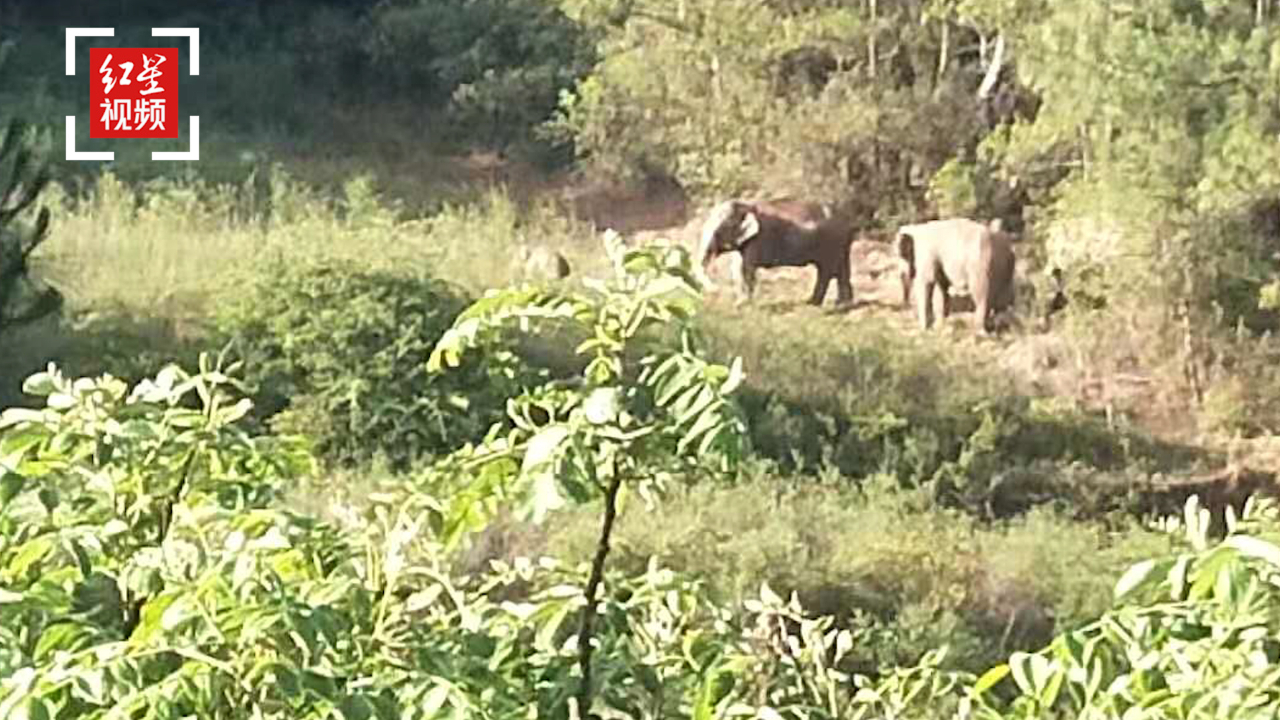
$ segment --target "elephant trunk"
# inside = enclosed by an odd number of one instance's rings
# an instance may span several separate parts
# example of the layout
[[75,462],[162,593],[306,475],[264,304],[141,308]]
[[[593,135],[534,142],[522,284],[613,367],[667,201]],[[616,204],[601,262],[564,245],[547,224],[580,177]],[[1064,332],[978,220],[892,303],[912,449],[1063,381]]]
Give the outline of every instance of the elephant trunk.
[[898,255],[905,263],[901,280],[903,285],[903,303],[909,303],[917,269],[915,261],[915,240],[912,235],[900,229],[895,243]]
[[719,224],[709,222],[703,230],[699,245],[696,268],[696,274],[700,282],[707,288],[714,288],[715,284],[708,272],[712,263],[720,255],[716,237],[716,232]]

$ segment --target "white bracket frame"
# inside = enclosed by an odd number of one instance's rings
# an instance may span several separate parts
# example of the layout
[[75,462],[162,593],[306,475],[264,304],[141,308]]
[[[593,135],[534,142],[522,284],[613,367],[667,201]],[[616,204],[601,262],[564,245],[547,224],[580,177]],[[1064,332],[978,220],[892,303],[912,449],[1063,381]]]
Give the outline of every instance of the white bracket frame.
[[[75,76],[75,37],[112,37],[116,34],[114,28],[67,28],[65,44],[65,75]],[[152,28],[151,35],[155,37],[187,37],[190,42],[190,56],[189,75],[199,76],[199,28]],[[199,160],[199,116],[191,115],[190,119],[189,149],[185,151],[152,151],[152,161]],[[114,151],[82,152],[75,150],[75,116],[65,116],[65,134],[66,160],[87,160],[114,161]]]

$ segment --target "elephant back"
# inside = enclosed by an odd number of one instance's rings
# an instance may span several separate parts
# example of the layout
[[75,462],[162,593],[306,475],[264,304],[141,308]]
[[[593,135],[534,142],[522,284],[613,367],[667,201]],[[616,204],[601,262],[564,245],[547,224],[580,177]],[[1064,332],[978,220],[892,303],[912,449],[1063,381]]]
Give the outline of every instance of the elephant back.
[[760,200],[753,203],[758,212],[778,218],[804,227],[813,228],[831,216],[830,209],[823,204],[798,200],[793,198],[778,198],[766,200]]

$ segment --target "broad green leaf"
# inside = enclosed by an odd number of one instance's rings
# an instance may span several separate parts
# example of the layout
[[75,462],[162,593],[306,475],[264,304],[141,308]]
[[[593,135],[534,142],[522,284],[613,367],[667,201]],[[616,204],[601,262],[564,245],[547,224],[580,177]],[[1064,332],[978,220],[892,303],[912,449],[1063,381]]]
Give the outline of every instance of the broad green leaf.
[[162,630],[171,630],[176,624],[163,624],[167,611],[179,598],[177,594],[170,592],[166,592],[148,600],[142,607],[139,617],[139,621],[128,641],[132,644],[138,646],[145,646]]
[[1126,598],[1145,584],[1151,576],[1156,567],[1156,560],[1145,560],[1131,566],[1121,577],[1117,582],[1113,592],[1114,600],[1118,602]]
[[445,705],[449,701],[452,690],[451,686],[442,683],[429,690],[423,697],[421,703],[420,710],[423,718],[432,718],[437,716]]
[[51,363],[46,371],[38,372],[27,377],[22,384],[22,390],[24,394],[44,396],[56,391],[61,382],[62,376],[55,366]]
[[26,477],[12,472],[7,473],[0,469],[0,504],[7,505],[20,493],[26,483]]
[[974,694],[981,694],[985,692],[996,685],[1010,673],[1010,665],[1006,663],[995,666],[984,673],[975,683],[972,689]]
[[6,716],[10,720],[49,720],[55,716],[48,702],[38,697],[30,696],[13,708],[12,712]]
[[55,547],[56,537],[47,535],[37,537],[19,546],[10,561],[7,572],[14,577],[22,577],[35,565],[41,562]]
[[1182,556],[1177,559],[1168,575],[1171,599],[1179,601],[1185,598],[1187,587],[1187,575],[1191,566],[1192,558],[1189,556]]
[[563,425],[552,425],[542,430],[529,442],[522,464],[521,472],[531,483],[531,492],[528,511],[520,514],[525,515],[535,523],[541,523],[549,513],[566,505],[553,464],[563,443],[569,437],[570,429]]
[[741,384],[746,377],[743,368],[743,362],[741,356],[736,356],[732,362],[729,371],[729,376],[721,386],[720,391],[724,396],[733,393]]
[[63,410],[71,408],[75,406],[77,401],[74,396],[61,392],[53,392],[47,398],[47,407],[57,410]]
[[546,427],[531,439],[528,444],[521,468],[521,473],[531,473],[541,466],[554,462],[561,446],[570,433],[570,429],[564,425],[557,424]]
[[48,433],[44,428],[37,425],[29,426],[5,432],[0,439],[0,474],[7,472],[17,472],[24,456],[32,449],[48,437]]
[[405,602],[405,610],[408,612],[418,612],[432,605],[444,590],[443,586],[436,584],[414,593],[407,598]]
[[1268,542],[1252,536],[1242,535],[1232,535],[1222,541],[1221,545],[1226,547],[1233,548],[1245,556],[1263,560],[1275,567],[1280,568],[1280,547]]
[[1053,707],[1056,701],[1066,678],[1066,674],[1061,667],[1059,663],[1045,659],[1041,656],[1037,656],[1044,660],[1044,664],[1036,669],[1041,675],[1037,679],[1037,684],[1041,688],[1039,698],[1044,707]]
[[41,634],[35,646],[33,657],[38,664],[49,661],[53,653],[58,652],[74,653],[84,649],[92,643],[96,635],[91,628],[78,622],[66,620],[47,626]]
[[709,673],[704,680],[693,709],[693,720],[714,720],[716,707],[733,689],[736,684],[736,677],[732,672],[725,669],[718,669]]
[[1011,655],[1008,663],[1014,680],[1021,692],[1027,695],[1036,695],[1037,689],[1034,683],[1034,672],[1032,668],[1032,661],[1033,655],[1023,652],[1016,652]]
[[1210,597],[1213,591],[1219,587],[1219,574],[1227,570],[1230,563],[1235,560],[1238,551],[1229,546],[1220,545],[1200,559],[1193,567],[1196,578],[1192,585],[1188,594],[1188,600],[1200,600]]
[[714,408],[708,408],[696,421],[680,440],[677,446],[677,452],[682,453],[687,452],[689,446],[696,442],[705,434],[712,433],[721,423],[721,419]]

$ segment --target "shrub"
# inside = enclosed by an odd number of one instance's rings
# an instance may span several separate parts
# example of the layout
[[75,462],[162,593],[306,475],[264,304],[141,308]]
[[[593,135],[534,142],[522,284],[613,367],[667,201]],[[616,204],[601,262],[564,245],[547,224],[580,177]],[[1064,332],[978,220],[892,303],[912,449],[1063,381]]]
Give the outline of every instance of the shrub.
[[[936,506],[925,492],[902,492],[891,478],[871,480],[862,491],[805,480],[792,484],[766,470],[732,488],[700,487],[665,501],[656,512],[621,516],[613,551],[616,564],[628,574],[642,571],[650,561],[702,580],[717,599],[733,605],[752,596],[763,582],[783,593],[795,592],[808,611],[876,630],[881,641],[855,649],[849,660],[866,669],[910,662],[942,643],[949,645],[948,664],[976,671],[1018,649],[1031,649],[1049,640],[1051,632],[1086,623],[1107,607],[1111,578],[1129,563],[1168,549],[1168,541],[1129,522],[1121,533],[1042,509],[999,525],[984,524]],[[572,513],[547,531],[546,552],[567,561],[585,560],[591,551],[595,529],[587,518],[600,510],[593,506]],[[505,537],[527,542],[527,528],[505,528]]]
[[491,146],[499,147],[524,138],[529,127],[551,115],[561,91],[570,87],[592,62],[592,46],[579,26],[553,4],[523,0],[403,0],[379,4],[370,15],[368,37],[365,43],[372,67],[386,86],[418,92],[426,101],[447,101],[448,110],[458,127]]
[[422,455],[438,454],[484,433],[501,416],[505,378],[491,371],[495,362],[478,364],[448,376],[428,376],[425,367],[429,352],[467,302],[451,285],[414,271],[366,270],[347,262],[331,260],[296,264],[269,264],[239,299],[219,310],[217,328],[247,362],[247,381],[257,388],[261,416],[279,430],[304,432],[315,439],[320,456],[341,465],[384,457],[395,468],[402,468]]

